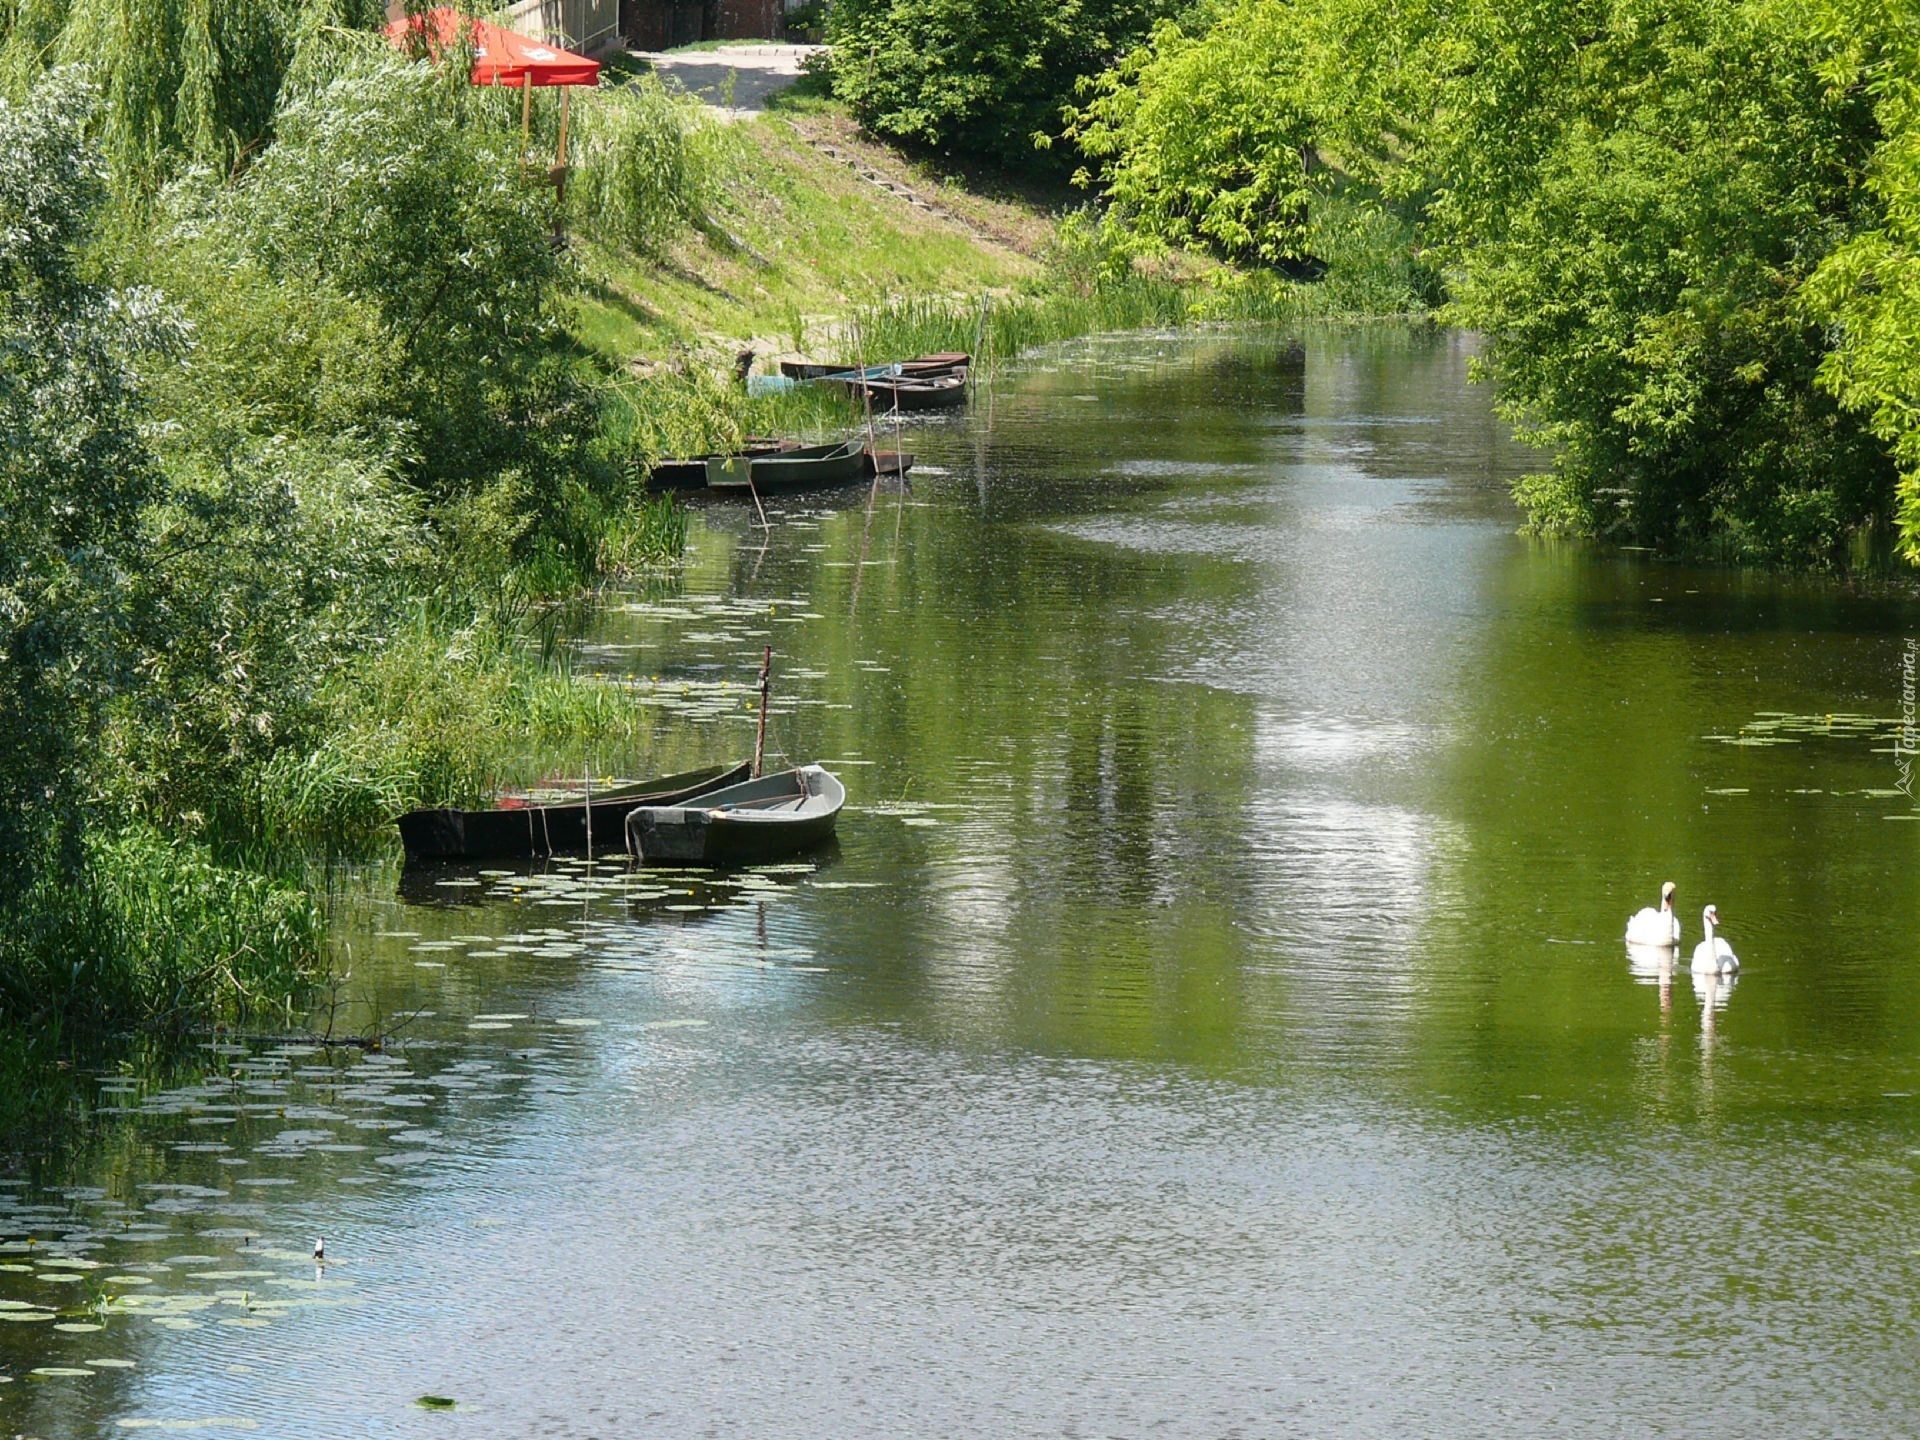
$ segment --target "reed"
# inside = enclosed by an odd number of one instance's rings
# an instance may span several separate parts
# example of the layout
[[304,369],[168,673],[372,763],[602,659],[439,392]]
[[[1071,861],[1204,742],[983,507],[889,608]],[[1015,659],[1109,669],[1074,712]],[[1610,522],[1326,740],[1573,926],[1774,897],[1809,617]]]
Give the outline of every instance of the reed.
[[1311,289],[1266,277],[1223,275],[1200,286],[1147,275],[1134,275],[1081,292],[1055,290],[1004,297],[988,297],[984,305],[979,297],[892,297],[861,307],[856,314],[858,346],[869,359],[957,350],[975,354],[975,367],[986,372],[1039,346],[1090,334],[1173,328],[1194,323],[1300,319],[1312,312],[1303,293]]
[[0,942],[0,1019],[14,1023],[88,1030],[137,1026],[147,1030],[179,1030],[259,1016],[291,1014],[301,1006],[322,965],[326,933],[324,912],[312,895],[283,877],[239,870],[217,863],[208,847],[137,828],[113,836],[89,835],[78,872],[45,881],[5,905],[6,935]]
[[[423,613],[329,687],[328,699],[336,728],[307,747],[288,750],[256,772],[250,815],[253,845],[269,844],[283,854],[373,854],[393,843],[392,818],[414,807],[486,805],[506,786],[538,780],[554,770],[575,771],[591,759],[598,771],[648,748],[656,717],[618,687],[574,674],[543,652],[538,635],[486,623],[456,630]],[[684,511],[656,504],[655,514],[680,516],[662,523],[684,525]]]
[[683,556],[687,543],[688,521],[686,509],[670,495],[641,498],[614,517],[601,537],[595,565],[600,575],[613,579],[625,579],[667,565]]

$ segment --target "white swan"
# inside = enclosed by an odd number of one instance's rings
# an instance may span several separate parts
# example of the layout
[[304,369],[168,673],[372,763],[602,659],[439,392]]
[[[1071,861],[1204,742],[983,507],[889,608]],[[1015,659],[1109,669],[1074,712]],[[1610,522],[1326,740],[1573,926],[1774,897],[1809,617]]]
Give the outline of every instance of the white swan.
[[1705,938],[1695,948],[1692,956],[1691,969],[1694,974],[1732,974],[1739,969],[1739,961],[1726,940],[1715,936],[1714,929],[1719,922],[1716,906],[1709,904],[1703,911],[1703,927]]
[[1630,918],[1625,935],[1627,944],[1670,948],[1679,946],[1681,938],[1681,925],[1673,909],[1676,887],[1673,881],[1662,884],[1660,908],[1645,907]]

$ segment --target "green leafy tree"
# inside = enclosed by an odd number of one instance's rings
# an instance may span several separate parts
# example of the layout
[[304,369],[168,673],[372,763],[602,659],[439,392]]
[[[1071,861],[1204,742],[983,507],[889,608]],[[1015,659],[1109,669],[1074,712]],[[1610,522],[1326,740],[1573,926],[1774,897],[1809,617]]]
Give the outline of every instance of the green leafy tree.
[[375,27],[385,19],[377,0],[0,0],[0,74],[16,93],[31,85],[49,62],[84,64],[103,92],[96,118],[108,156],[122,179],[150,186],[185,160],[232,166],[267,144],[282,82],[301,45],[326,27]]
[[1895,503],[1899,550],[1910,562],[1920,563],[1920,53],[1910,40],[1920,23],[1920,9],[1905,1],[1886,5],[1835,4],[1822,15],[1823,32],[1832,47],[1826,76],[1834,86],[1870,95],[1882,137],[1868,170],[1867,185],[1881,212],[1878,223],[1867,226],[1823,259],[1807,288],[1810,310],[1836,330],[1839,343],[1821,361],[1819,382],[1852,412],[1861,415],[1891,451],[1900,472]]
[[18,104],[0,103],[0,863],[30,877],[42,862],[77,871],[85,794],[75,779],[110,701],[133,682],[138,622],[132,599],[145,559],[141,518],[159,490],[159,471],[145,441],[136,364],[144,353],[177,349],[184,334],[151,293],[114,290],[88,278],[83,256],[106,191],[100,157],[84,140],[93,98],[77,72],[60,70]]
[[1312,144],[1317,127],[1310,97],[1299,82],[1306,67],[1305,40],[1292,5],[1276,1],[1239,7],[1203,33],[1193,34],[1165,21],[1146,44],[1094,81],[1093,94],[1069,131],[1090,160],[1098,164],[1106,196],[1144,230],[1178,245],[1210,248],[1230,258],[1269,263],[1301,255],[1306,241]]
[[[225,416],[243,396],[256,413],[241,421],[258,431],[368,435],[428,501],[428,519],[445,534],[465,534],[505,563],[555,539],[586,546],[581,499],[610,482],[592,460],[597,417],[590,380],[569,349],[561,303],[573,276],[549,229],[553,200],[521,164],[518,129],[495,123],[486,94],[429,67],[377,53],[281,109],[275,145],[236,181],[189,184],[176,198],[170,284],[195,318],[218,317],[203,341],[224,381],[206,397]],[[261,315],[310,318],[291,332],[247,318],[256,297]]]
[[[1553,468],[1517,490],[1535,525],[1682,551],[1797,565],[1840,565],[1886,527],[1893,485],[1884,440],[1899,432],[1905,328],[1893,278],[1907,241],[1876,218],[1901,181],[1897,149],[1874,156],[1881,129],[1905,123],[1893,65],[1875,66],[1857,36],[1902,34],[1897,19],[1848,28],[1785,0],[1573,0],[1476,0],[1446,8],[1368,0],[1238,0],[1193,33],[1172,25],[1097,82],[1075,125],[1111,203],[1143,230],[1246,263],[1273,264],[1306,254],[1388,278],[1387,251],[1401,249],[1403,282],[1342,286],[1353,297],[1432,292],[1417,276],[1447,273],[1454,321],[1486,332],[1503,403],[1525,434],[1556,453]],[[1879,439],[1829,391],[1878,416]],[[1848,80],[1848,56],[1857,76],[1878,76],[1878,118],[1865,85]],[[1834,318],[1851,339],[1832,359]],[[1829,255],[1824,289],[1807,283]],[[1875,164],[1881,197],[1864,184]]]
[[[1746,560],[1820,566],[1846,562],[1851,541],[1886,521],[1892,474],[1883,448],[1816,385],[1829,337],[1805,307],[1803,289],[1814,268],[1869,215],[1861,182],[1877,133],[1866,99],[1821,80],[1831,50],[1799,7],[1760,0],[1698,0],[1681,7],[1618,3],[1573,45],[1522,10],[1483,13],[1474,53],[1497,56],[1519,95],[1469,75],[1434,153],[1450,161],[1440,213],[1458,258],[1456,319],[1492,337],[1491,368],[1508,411],[1532,438],[1559,451],[1553,471],[1523,482],[1518,493],[1537,525]],[[1478,159],[1483,143],[1502,157],[1497,166]],[[1541,75],[1560,82],[1549,94],[1534,87]]]
[[1248,263],[1271,264],[1304,256],[1314,242],[1312,207],[1316,198],[1357,183],[1377,202],[1419,189],[1405,156],[1430,125],[1434,96],[1426,52],[1435,21],[1422,5],[1351,0],[1243,0],[1194,23],[1161,22],[1147,43],[1091,82],[1068,131],[1094,163],[1080,180],[1098,180],[1108,198],[1139,226],[1164,239]]
[[829,13],[833,87],[861,122],[877,133],[937,150],[965,153],[1017,169],[1045,161],[1042,147],[1061,132],[1063,114],[1081,82],[1111,66],[1146,34],[1154,19],[1174,7],[1165,0],[1062,0],[1044,5],[1014,0],[838,0]]
[[669,90],[655,77],[643,76],[616,83],[606,83],[585,94],[577,109],[568,188],[568,205],[592,237],[656,260],[664,256],[673,242],[691,227],[711,225],[710,214],[727,168],[716,127],[699,104]]

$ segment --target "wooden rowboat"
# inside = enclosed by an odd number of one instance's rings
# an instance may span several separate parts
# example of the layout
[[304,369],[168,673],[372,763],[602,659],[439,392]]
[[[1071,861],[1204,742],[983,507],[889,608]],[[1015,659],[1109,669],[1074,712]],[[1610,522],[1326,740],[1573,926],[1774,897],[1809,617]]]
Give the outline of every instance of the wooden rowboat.
[[795,380],[907,377],[926,377],[949,374],[966,370],[970,364],[971,356],[962,352],[941,352],[910,360],[865,367],[825,364],[797,361],[782,361],[779,366],[783,375]]
[[734,766],[715,766],[595,793],[589,810],[585,800],[560,804],[509,806],[477,811],[446,809],[417,810],[397,819],[407,862],[520,858],[587,850],[590,824],[593,849],[612,851],[621,845],[624,823],[633,809],[646,804],[672,805],[737,785],[751,776],[751,766],[744,762]]
[[679,804],[643,804],[626,815],[627,851],[641,864],[726,866],[758,863],[804,852],[830,839],[846,794],[839,780],[816,764],[733,785]]
[[703,488],[708,484],[709,465],[715,462],[725,463],[739,460],[782,459],[803,460],[821,457],[838,448],[836,444],[803,445],[793,441],[770,441],[759,443],[750,442],[738,455],[714,455],[664,459],[656,463],[649,472],[647,484],[649,490]]
[[875,410],[912,411],[954,407],[967,403],[968,383],[964,372],[924,377],[901,376],[892,378],[858,379],[842,382],[856,396],[864,394]]
[[791,452],[762,457],[745,456],[727,460],[709,460],[707,467],[707,487],[716,492],[755,490],[761,492],[850,483],[871,473],[865,443],[853,438],[816,455]]

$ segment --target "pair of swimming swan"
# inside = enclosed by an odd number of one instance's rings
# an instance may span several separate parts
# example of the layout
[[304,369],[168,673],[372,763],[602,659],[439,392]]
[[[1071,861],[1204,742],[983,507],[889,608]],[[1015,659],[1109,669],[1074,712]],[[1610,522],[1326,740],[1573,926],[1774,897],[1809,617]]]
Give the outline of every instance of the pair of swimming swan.
[[[1681,940],[1681,924],[1673,908],[1676,885],[1667,881],[1662,887],[1660,907],[1645,907],[1630,918],[1626,933],[1627,944],[1677,950]],[[1714,933],[1719,921],[1716,905],[1708,904],[1703,911],[1704,940],[1693,950],[1691,969],[1694,974],[1731,974],[1739,968],[1739,961],[1728,942]]]

